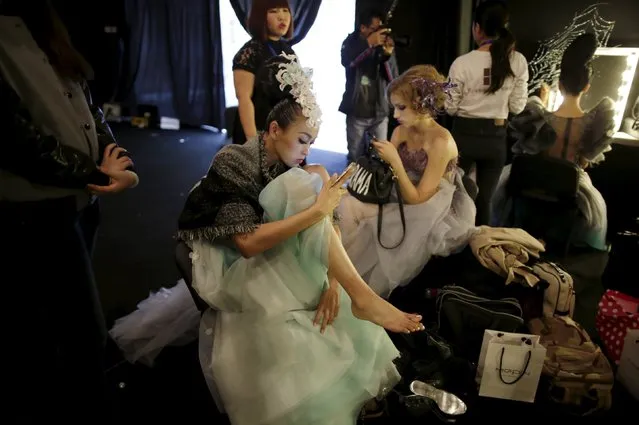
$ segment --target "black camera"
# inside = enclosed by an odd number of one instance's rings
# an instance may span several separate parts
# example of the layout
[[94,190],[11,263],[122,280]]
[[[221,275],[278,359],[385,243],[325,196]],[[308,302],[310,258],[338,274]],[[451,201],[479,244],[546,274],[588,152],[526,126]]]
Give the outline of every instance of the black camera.
[[391,28],[386,28],[387,32],[386,31],[386,36],[392,38],[396,47],[409,47],[411,42],[411,40],[410,36],[406,35],[397,35],[393,33]]
[[393,0],[393,1],[388,10],[384,22],[385,24],[380,27],[380,29],[385,29],[387,37],[392,38],[396,47],[408,47],[411,43],[411,37],[407,35],[395,35],[389,25],[393,17],[394,12],[400,0]]

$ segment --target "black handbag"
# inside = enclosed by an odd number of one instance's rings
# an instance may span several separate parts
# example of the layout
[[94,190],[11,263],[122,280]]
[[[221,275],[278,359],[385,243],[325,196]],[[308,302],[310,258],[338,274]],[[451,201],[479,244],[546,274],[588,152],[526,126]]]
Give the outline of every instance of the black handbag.
[[[377,230],[379,244],[386,249],[393,249],[398,247],[403,241],[405,237],[406,227],[402,197],[396,182],[396,178],[392,169],[388,164],[379,157],[370,143],[371,136],[367,134],[368,152],[357,160],[355,170],[347,185],[347,189],[351,195],[360,201],[366,203],[377,204],[379,208]],[[381,238],[383,215],[383,205],[390,202],[393,187],[397,195],[403,232],[400,241],[395,245],[391,247],[387,247],[382,243]]]

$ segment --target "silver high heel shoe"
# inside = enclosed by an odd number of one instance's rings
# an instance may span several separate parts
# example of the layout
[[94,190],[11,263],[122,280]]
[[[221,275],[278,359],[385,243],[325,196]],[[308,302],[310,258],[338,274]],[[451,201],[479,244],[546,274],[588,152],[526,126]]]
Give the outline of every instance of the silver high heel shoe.
[[419,380],[415,380],[410,385],[410,390],[416,395],[430,399],[434,401],[441,412],[450,416],[456,416],[464,414],[467,410],[467,406],[460,398],[453,394],[442,390]]

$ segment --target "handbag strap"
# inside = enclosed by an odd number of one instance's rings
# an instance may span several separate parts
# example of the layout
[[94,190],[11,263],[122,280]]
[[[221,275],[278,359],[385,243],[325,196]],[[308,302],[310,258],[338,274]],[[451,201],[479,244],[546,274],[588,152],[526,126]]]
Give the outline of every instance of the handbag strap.
[[399,189],[398,188],[396,182],[393,185],[397,194],[401,221],[402,225],[402,236],[399,242],[395,245],[391,247],[388,247],[383,244],[381,240],[382,227],[383,217],[383,204],[378,205],[379,210],[378,214],[377,231],[378,241],[383,248],[388,249],[394,249],[401,245],[405,239],[406,227],[406,223],[405,219],[404,210],[403,200]]
[[504,378],[502,373],[503,363],[503,359],[505,352],[505,347],[502,347],[500,358],[499,369],[499,377],[502,382],[507,385],[512,385],[516,383],[523,378],[527,371],[532,355],[532,350],[527,351],[527,356],[525,364],[519,375],[511,382],[507,382]]

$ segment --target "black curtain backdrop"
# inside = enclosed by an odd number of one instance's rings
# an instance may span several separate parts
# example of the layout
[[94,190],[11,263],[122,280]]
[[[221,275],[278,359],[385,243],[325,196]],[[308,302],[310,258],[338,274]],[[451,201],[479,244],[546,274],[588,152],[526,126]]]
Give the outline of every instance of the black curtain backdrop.
[[127,71],[120,85],[118,99],[133,109],[140,104],[157,106],[161,116],[179,118],[183,124],[200,126],[204,124],[222,128],[224,123],[225,99],[223,79],[223,65],[219,9],[219,2],[207,0],[127,0],[125,5],[128,45],[125,67]]
[[[446,76],[452,63],[457,55],[457,45],[460,10],[460,0],[446,2],[434,0],[399,0],[390,23],[393,34],[410,37],[411,42],[408,47],[396,47],[395,52],[400,72],[404,72],[413,65],[424,64],[430,64],[436,67],[442,74]],[[356,18],[367,9],[373,8],[386,14],[393,2],[392,0],[356,0]],[[443,126],[450,127],[450,119],[444,115],[440,121]],[[392,118],[389,123],[389,135],[391,134],[397,123]]]
[[[312,26],[317,16],[322,0],[289,0],[289,4],[291,8],[294,25],[294,33],[290,44],[293,45],[303,40]],[[247,28],[247,22],[252,0],[229,0],[240,22],[246,30]]]
[[[410,47],[396,47],[396,55],[401,73],[413,65],[422,64],[432,64],[442,73],[446,75],[452,62],[456,58],[459,18],[459,0],[444,2],[433,0],[422,0],[418,1],[406,0],[399,0],[390,24],[393,33],[399,36],[408,36],[411,40]],[[392,0],[356,0],[356,16],[369,8],[375,8],[385,14],[392,3]]]
[[75,47],[89,61],[94,71],[94,79],[89,84],[94,102],[100,105],[114,100],[122,76],[124,53],[124,30],[126,26],[124,22],[124,0],[111,0],[109,4],[101,3],[91,4],[81,0],[53,0],[53,5],[65,24]]

